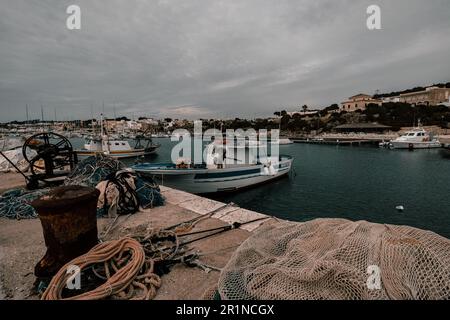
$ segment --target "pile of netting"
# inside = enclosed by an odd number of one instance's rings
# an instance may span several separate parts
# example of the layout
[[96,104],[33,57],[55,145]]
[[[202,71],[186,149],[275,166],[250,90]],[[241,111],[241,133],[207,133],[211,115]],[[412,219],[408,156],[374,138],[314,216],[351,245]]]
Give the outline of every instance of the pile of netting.
[[221,273],[216,294],[222,299],[260,299],[264,300],[325,299],[341,300],[358,299],[450,299],[450,240],[433,233],[406,226],[385,225],[366,222],[353,222],[342,219],[320,219],[304,223],[284,222],[264,227],[241,245]]
[[48,193],[50,189],[44,189],[32,191],[28,191],[24,189],[14,189],[3,193],[0,197],[0,217],[4,218],[15,219],[28,219],[37,218],[37,214],[35,210],[31,205],[31,202]]
[[163,205],[164,201],[158,185],[149,177],[145,177],[126,169],[124,165],[119,161],[101,154],[89,157],[80,162],[73,171],[66,179],[64,185],[77,185],[95,187],[100,190],[98,206],[98,216],[106,215],[127,214],[138,212],[140,206],[145,209]]
[[[125,169],[124,164],[117,160],[103,155],[98,155],[87,158],[79,163],[71,174],[64,180],[64,185],[76,185],[92,187],[99,189],[101,193],[99,197],[97,208],[97,216],[129,214],[137,212],[141,208],[145,209],[154,207],[164,205],[164,199],[161,194],[159,187],[151,178],[142,176],[134,172]],[[15,219],[22,219],[37,218],[37,214],[32,206],[30,205],[32,201],[48,193],[50,188],[33,191],[28,191],[24,189],[16,189],[6,192],[0,196],[0,217]]]
[[112,158],[101,154],[97,154],[99,155],[89,157],[81,161],[66,179],[63,185],[75,185],[91,187],[96,187],[98,183],[107,179],[114,176],[116,172],[117,172],[126,168],[123,163]]

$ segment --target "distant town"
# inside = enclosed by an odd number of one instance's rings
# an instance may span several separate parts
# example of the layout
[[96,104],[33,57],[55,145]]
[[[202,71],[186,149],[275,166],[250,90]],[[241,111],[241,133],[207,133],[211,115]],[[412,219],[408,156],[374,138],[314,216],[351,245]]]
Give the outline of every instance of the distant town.
[[[282,133],[289,135],[317,135],[321,133],[336,132],[373,132],[380,133],[388,131],[398,131],[403,127],[415,126],[420,121],[423,126],[433,126],[447,130],[450,126],[450,82],[410,89],[398,92],[384,93],[379,93],[372,95],[361,93],[352,96],[338,104],[333,104],[322,109],[311,109],[307,105],[281,110],[275,110],[272,117],[249,119],[236,118],[232,119],[202,119],[204,129],[216,128],[224,130],[241,128],[268,129],[281,129]],[[64,133],[75,136],[94,133],[100,125],[99,119],[63,121],[57,121],[55,113],[55,120],[45,119],[42,111],[42,118],[25,121],[14,121],[0,124],[0,133],[11,135],[22,135],[44,130]],[[148,133],[158,136],[170,134],[173,130],[182,128],[193,130],[193,120],[167,118],[159,119],[144,117],[133,119],[122,116],[104,119],[105,128],[112,133],[122,134],[126,137],[138,133]]]

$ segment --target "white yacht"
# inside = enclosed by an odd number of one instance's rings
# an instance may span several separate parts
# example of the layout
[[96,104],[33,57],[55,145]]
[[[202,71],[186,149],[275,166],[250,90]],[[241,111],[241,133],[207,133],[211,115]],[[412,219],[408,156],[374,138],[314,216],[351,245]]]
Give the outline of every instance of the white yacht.
[[443,146],[440,141],[431,134],[422,128],[419,127],[407,132],[401,136],[394,140],[389,143],[389,147],[393,149],[411,149],[409,150],[418,149],[422,149],[439,148]]
[[206,146],[206,163],[198,165],[193,165],[189,159],[180,159],[174,163],[144,163],[135,165],[131,168],[141,174],[149,176],[156,180],[159,184],[192,193],[201,194],[220,192],[231,192],[271,181],[286,175],[290,172],[293,159],[292,157],[283,155],[275,157],[267,155],[267,147],[252,143],[248,143],[244,145],[227,144],[222,141],[216,141]]

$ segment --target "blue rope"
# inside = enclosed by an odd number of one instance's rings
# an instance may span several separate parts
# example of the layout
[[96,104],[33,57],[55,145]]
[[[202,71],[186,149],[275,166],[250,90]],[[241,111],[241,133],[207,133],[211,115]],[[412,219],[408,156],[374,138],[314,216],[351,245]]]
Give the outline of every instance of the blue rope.
[[22,189],[14,189],[3,193],[0,197],[0,217],[12,219],[28,219],[37,218],[37,214],[34,208],[29,204],[33,201],[48,193],[50,189],[45,189],[33,191],[29,191]]

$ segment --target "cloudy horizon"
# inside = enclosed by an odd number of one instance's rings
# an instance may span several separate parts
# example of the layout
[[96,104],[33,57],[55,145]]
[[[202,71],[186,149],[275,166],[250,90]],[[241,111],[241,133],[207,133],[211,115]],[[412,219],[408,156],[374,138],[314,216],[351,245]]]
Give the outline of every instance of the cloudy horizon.
[[[419,1],[415,0],[380,1],[324,0],[223,0],[168,0],[152,1],[130,0],[70,0],[13,1],[0,0],[2,9],[0,23],[0,122],[26,119],[25,105],[29,106],[29,119],[40,118],[42,104],[46,119],[54,119],[55,109],[58,120],[90,119],[92,105],[96,117],[101,111],[104,102],[106,116],[112,117],[115,108],[117,116],[137,117],[208,118],[260,117],[272,115],[277,110],[298,110],[304,103],[313,108],[322,108],[341,101],[356,93],[386,92],[450,81],[450,25],[448,0]],[[366,8],[372,4],[380,5],[382,12],[382,30],[369,31],[366,26]],[[82,12],[82,30],[67,30],[65,9],[72,4],[80,5]]]

